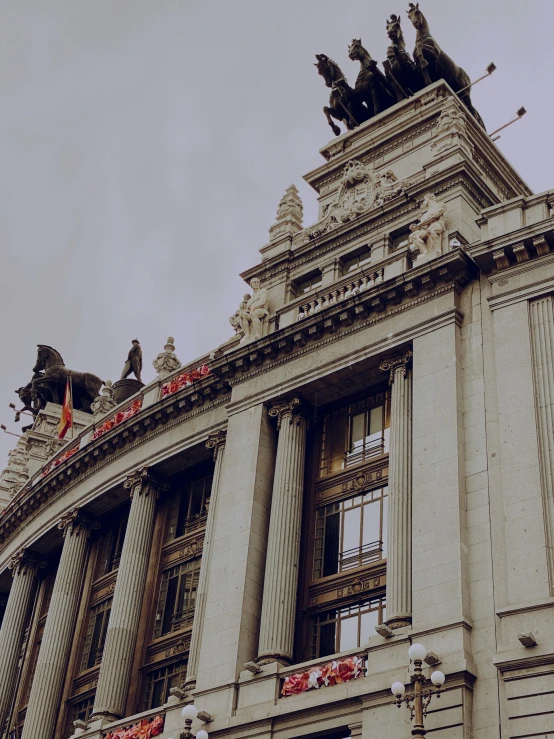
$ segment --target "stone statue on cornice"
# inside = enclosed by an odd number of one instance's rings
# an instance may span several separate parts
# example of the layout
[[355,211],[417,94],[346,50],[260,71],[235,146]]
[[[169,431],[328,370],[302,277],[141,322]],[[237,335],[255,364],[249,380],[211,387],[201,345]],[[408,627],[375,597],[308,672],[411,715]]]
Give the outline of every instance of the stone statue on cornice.
[[437,200],[434,194],[430,193],[424,196],[422,203],[423,213],[418,221],[410,225],[409,248],[414,255],[418,255],[418,262],[426,261],[431,258],[442,254],[442,244],[446,228],[444,215],[447,205]]
[[231,316],[229,320],[235,331],[241,338],[240,343],[242,344],[259,339],[263,334],[263,324],[269,313],[269,302],[267,290],[261,287],[260,279],[255,277],[251,281],[252,295],[248,294],[245,295],[236,312]]

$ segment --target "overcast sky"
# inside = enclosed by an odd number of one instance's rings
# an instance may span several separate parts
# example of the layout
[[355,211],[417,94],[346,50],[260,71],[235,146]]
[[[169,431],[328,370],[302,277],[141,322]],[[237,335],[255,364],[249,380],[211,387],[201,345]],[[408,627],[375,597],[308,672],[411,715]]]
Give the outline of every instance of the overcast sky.
[[[96,373],[103,379],[118,380],[132,338],[137,336],[143,345],[146,382],[155,377],[151,363],[169,335],[175,336],[177,356],[185,363],[217,346],[233,333],[228,322],[246,288],[237,273],[257,263],[281,195],[292,181],[299,187],[305,205],[305,225],[315,222],[317,200],[301,175],[323,162],[317,150],[333,136],[321,111],[329,95],[313,64],[316,52],[331,56],[354,84],[359,64],[347,60],[348,43],[359,36],[374,58],[384,60],[387,43],[385,20],[390,12],[401,13],[409,50],[413,49],[414,30],[405,18],[406,0],[3,0],[0,4],[0,239],[0,308],[1,312],[0,421],[17,431],[8,403],[18,401],[13,391],[30,380],[38,342],[55,346],[71,369]],[[474,88],[473,99],[490,131],[507,121],[523,103],[529,115],[504,133],[497,144],[536,193],[554,186],[554,150],[552,139],[554,68],[554,3],[550,0],[422,0],[420,4],[440,45],[475,79],[492,59],[499,66],[494,76]],[[16,439],[0,433],[0,465]]]

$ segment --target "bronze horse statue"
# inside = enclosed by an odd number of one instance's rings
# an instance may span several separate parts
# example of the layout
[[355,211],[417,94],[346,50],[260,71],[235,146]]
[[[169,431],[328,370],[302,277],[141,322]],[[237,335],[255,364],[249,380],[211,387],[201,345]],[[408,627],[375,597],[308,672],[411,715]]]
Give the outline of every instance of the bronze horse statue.
[[388,70],[386,67],[387,77],[389,68],[393,78],[400,86],[407,96],[410,96],[422,89],[425,85],[423,78],[415,63],[406,49],[405,42],[400,22],[400,16],[393,14],[392,13],[386,24],[387,34],[391,42],[387,50],[387,54]]
[[34,398],[49,398],[53,402],[59,404],[63,403],[67,378],[71,377],[73,396],[73,408],[91,413],[90,404],[98,395],[101,387],[104,383],[100,378],[90,373],[75,372],[67,369],[60,354],[50,346],[44,345],[38,345],[37,359],[33,372],[38,373],[44,370],[44,374],[39,376],[32,380],[32,393]]
[[379,69],[376,62],[371,57],[369,53],[361,44],[361,39],[354,39],[348,49],[349,59],[360,62],[361,68],[357,78],[355,88],[363,101],[367,105],[370,118],[392,106],[398,101],[386,77]]
[[342,134],[340,129],[331,119],[342,121],[348,130],[352,130],[369,118],[369,112],[363,104],[358,92],[349,86],[339,66],[332,60],[324,54],[316,54],[317,63],[315,63],[319,74],[324,78],[326,86],[331,88],[329,106],[324,106],[323,111],[330,126],[336,136]]
[[454,92],[459,94],[460,98],[479,123],[485,128],[484,123],[472,104],[470,96],[471,82],[469,75],[450,58],[440,47],[435,39],[431,36],[429,26],[422,12],[419,8],[419,3],[415,4],[410,1],[409,8],[406,12],[416,31],[416,43],[413,56],[419,70],[423,77],[425,85],[429,85],[443,78]]

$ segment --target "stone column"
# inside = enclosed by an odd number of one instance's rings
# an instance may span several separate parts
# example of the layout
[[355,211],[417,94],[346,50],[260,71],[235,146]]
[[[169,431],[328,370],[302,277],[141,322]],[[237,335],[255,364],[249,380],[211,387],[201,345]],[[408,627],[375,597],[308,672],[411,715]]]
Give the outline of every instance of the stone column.
[[391,388],[391,406],[389,460],[387,557],[387,625],[394,629],[410,624],[412,613],[412,378],[409,369],[412,353],[409,349],[400,354],[385,357],[380,365],[381,371],[388,371]]
[[277,661],[288,664],[292,661],[300,547],[301,522],[303,495],[307,421],[305,408],[300,397],[296,396],[291,399],[274,403],[269,412],[270,416],[277,417],[279,429],[267,551],[258,656],[258,663]]
[[215,465],[204,541],[198,587],[197,589],[193,627],[190,646],[185,686],[185,690],[189,691],[195,689],[198,668],[208,589],[209,574],[212,556],[215,520],[221,473],[226,437],[226,431],[220,430],[209,435],[206,445],[207,449],[213,449]]
[[92,528],[96,528],[100,525],[80,509],[76,508],[60,519],[59,527],[64,533],[64,543],[55,581],[37,662],[24,724],[22,739],[35,739],[40,736],[49,738],[53,735],[60,710],[60,702],[69,658],[75,635],[74,631],[81,596],[82,586],[87,559],[89,538]]
[[554,437],[554,304],[552,296],[549,295],[529,303],[530,310],[531,342],[535,391],[535,408],[537,423],[537,432],[539,448],[539,463],[545,528],[547,563],[551,594],[554,594],[554,445],[552,441]]
[[13,695],[13,688],[16,682],[18,663],[27,620],[29,613],[34,590],[34,584],[39,564],[39,560],[27,550],[22,549],[13,557],[8,565],[12,572],[13,581],[0,631],[0,731],[4,725]]
[[116,582],[91,720],[99,718],[115,719],[123,717],[131,672],[153,535],[157,499],[160,491],[168,489],[169,485],[158,480],[149,473],[148,468],[143,468],[129,476],[123,486],[131,491],[131,507]]

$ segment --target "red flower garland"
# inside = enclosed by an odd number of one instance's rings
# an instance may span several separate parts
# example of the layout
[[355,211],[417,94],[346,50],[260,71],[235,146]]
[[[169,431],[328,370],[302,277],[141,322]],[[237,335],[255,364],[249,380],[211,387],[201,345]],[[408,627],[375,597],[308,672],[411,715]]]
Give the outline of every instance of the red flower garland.
[[285,678],[281,692],[282,696],[296,695],[312,689],[339,684],[356,679],[365,675],[365,659],[361,657],[351,657],[324,664],[302,673],[298,673]]
[[77,444],[68,449],[59,457],[54,460],[47,468],[43,469],[41,476],[44,477],[55,468],[60,465],[65,461],[75,454],[79,449],[79,442]]
[[184,372],[168,382],[162,385],[162,390],[161,394],[163,398],[173,394],[185,387],[189,386],[201,378],[210,374],[210,371],[207,365],[203,365],[189,372]]
[[142,396],[134,401],[129,407],[122,411],[119,411],[112,416],[109,420],[104,421],[100,426],[96,428],[91,439],[95,440],[133,416],[137,414],[142,409]]
[[143,719],[133,726],[129,728],[121,728],[104,736],[104,739],[150,739],[162,733],[164,725],[164,717],[160,716],[156,716],[153,720]]

